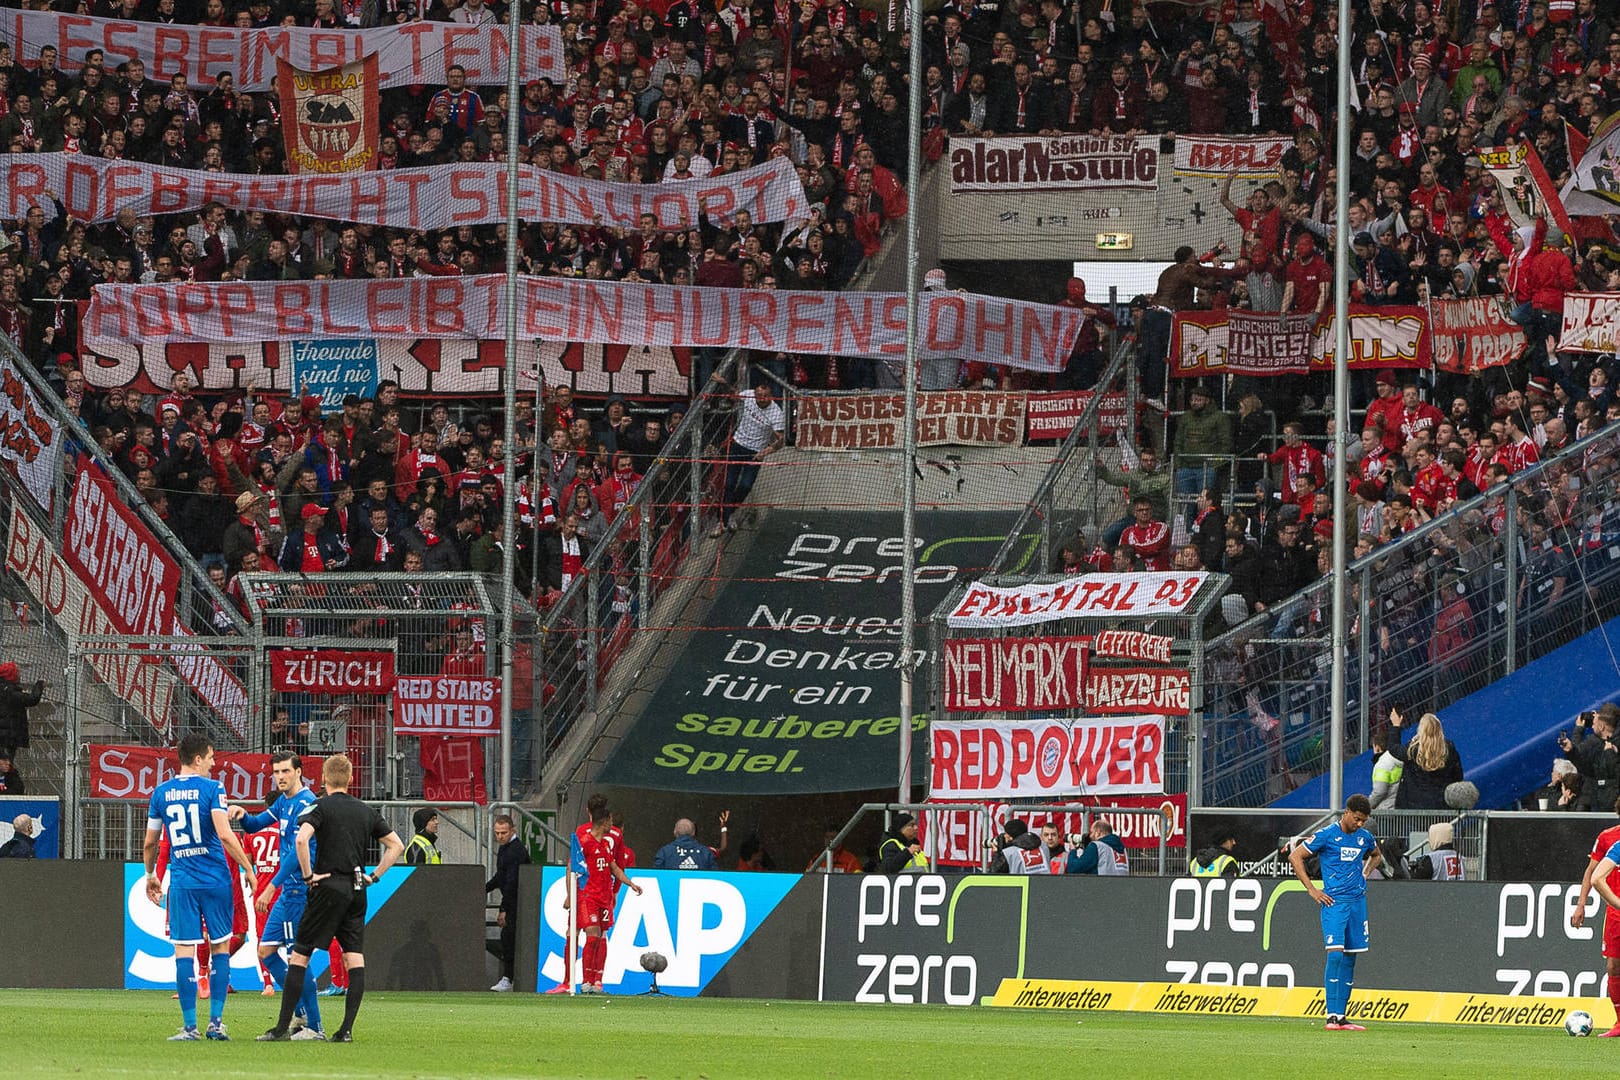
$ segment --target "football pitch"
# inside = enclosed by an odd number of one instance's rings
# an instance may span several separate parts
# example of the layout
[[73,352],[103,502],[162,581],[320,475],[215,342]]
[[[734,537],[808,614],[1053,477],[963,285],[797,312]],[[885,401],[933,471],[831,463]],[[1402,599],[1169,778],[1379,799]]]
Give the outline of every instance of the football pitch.
[[[1560,1032],[1389,1024],[1361,1033],[1325,1033],[1313,1021],[1041,1012],[1004,1009],[830,1004],[700,999],[389,993],[367,993],[352,1045],[254,1043],[252,1038],[271,1024],[274,999],[234,994],[225,1012],[232,1043],[167,1043],[180,1018],[167,993],[124,991],[0,991],[0,1057],[5,1077],[137,1077],[275,1080],[279,1078],[621,1078],[632,1080],[756,1080],[760,1078],[916,1078],[1175,1077],[1220,1078],[1412,1077],[1613,1076],[1620,1068],[1620,1046],[1598,1038],[1574,1039]],[[341,1013],[341,999],[322,999],[332,1029]]]

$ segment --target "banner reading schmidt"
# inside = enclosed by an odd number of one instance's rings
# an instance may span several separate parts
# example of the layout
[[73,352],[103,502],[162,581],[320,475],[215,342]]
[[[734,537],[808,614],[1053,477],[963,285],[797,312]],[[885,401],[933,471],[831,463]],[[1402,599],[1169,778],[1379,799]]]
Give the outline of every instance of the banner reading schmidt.
[[[901,517],[893,512],[848,513],[811,523],[788,510],[771,513],[704,620],[678,655],[658,694],[643,710],[599,776],[600,783],[718,793],[800,793],[872,789],[894,784],[897,742],[904,724],[912,731],[915,783],[925,780],[926,712],[904,719],[897,715],[900,663]],[[925,612],[940,602],[954,583],[978,576],[1005,540],[1013,515],[922,511],[917,524],[916,610]],[[918,672],[919,685],[926,685],[926,667]]]

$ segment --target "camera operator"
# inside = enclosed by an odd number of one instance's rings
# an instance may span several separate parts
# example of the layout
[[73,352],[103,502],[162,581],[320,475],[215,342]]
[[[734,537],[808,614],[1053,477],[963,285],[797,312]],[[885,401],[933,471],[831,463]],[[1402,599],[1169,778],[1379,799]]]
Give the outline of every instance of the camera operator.
[[1585,781],[1587,801],[1598,806],[1612,800],[1620,786],[1620,748],[1616,741],[1616,730],[1620,725],[1620,708],[1609,702],[1598,710],[1582,712],[1573,731],[1560,735],[1559,746],[1574,764]]

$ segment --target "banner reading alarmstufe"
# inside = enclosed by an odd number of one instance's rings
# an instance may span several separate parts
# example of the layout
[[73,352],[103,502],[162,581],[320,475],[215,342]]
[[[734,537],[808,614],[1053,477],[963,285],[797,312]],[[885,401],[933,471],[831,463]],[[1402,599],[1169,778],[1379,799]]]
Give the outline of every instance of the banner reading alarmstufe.
[[[505,334],[505,283],[500,274],[472,277],[98,286],[83,321],[82,339],[88,349],[115,351],[129,339],[148,346],[177,342],[361,337],[435,339],[499,339]],[[804,292],[687,287],[524,276],[519,283],[519,338],[648,346],[742,348],[782,352],[884,357],[905,355],[907,308],[904,293]],[[920,312],[921,354],[926,358],[970,359],[1039,371],[1057,371],[1066,363],[1079,330],[1080,313],[1073,309],[973,294],[946,293],[926,296]]]
[[[71,75],[79,71],[89,50],[102,50],[108,71],[129,60],[142,60],[147,79],[167,85],[174,74],[186,75],[195,92],[211,90],[218,71],[231,72],[239,91],[270,91],[278,57],[308,71],[336,67],[375,54],[385,88],[445,84],[447,68],[461,65],[470,85],[487,85],[505,82],[510,50],[504,26],[472,26],[452,22],[418,21],[364,30],[281,27],[247,29],[95,18],[50,11],[0,11],[0,39],[12,43],[14,59],[29,67],[46,45],[57,49],[59,69]],[[560,29],[554,26],[524,26],[521,34],[520,77],[524,80],[548,78],[561,85],[567,77]]]
[[[334,175],[253,175],[173,168],[134,161],[61,154],[0,154],[0,218],[22,218],[32,205],[45,205],[52,191],[76,220],[90,224],[111,221],[127,206],[141,216],[179,214],[200,209],[211,200],[235,210],[253,210],[415,230],[432,230],[505,221],[506,208],[505,166],[499,163],[473,162]],[[802,215],[807,204],[797,171],[785,158],[777,158],[737,173],[647,185],[601,181],[520,165],[518,184],[519,216],[525,220],[637,228],[642,214],[653,214],[661,228],[676,228],[705,216],[729,216],[746,209],[756,223],[784,221]]]
[[951,192],[1023,193],[1030,191],[1121,189],[1157,191],[1159,184],[1159,136],[1069,134],[1058,136],[1027,136],[953,139],[950,144]]

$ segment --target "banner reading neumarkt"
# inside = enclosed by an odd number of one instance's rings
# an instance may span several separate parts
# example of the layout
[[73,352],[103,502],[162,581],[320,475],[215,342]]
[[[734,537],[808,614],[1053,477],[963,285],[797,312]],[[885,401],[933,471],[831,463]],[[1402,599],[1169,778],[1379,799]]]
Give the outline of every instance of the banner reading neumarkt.
[[317,71],[306,71],[279,57],[277,63],[283,135],[289,173],[336,174],[376,170],[380,118],[379,113],[380,83],[377,58],[374,54],[341,66]]
[[[1181,378],[1223,374],[1266,376],[1325,371],[1333,367],[1333,320],[1230,309],[1218,311],[1177,312],[1173,320],[1170,356],[1172,374]],[[1349,367],[1354,368],[1426,368],[1432,364],[1432,354],[1428,319],[1423,307],[1398,305],[1353,305],[1351,310]]]
[[1159,184],[1159,136],[1069,134],[1058,136],[1031,136],[953,139],[950,144],[951,192],[971,191],[1021,194],[1032,191],[1119,189],[1157,191]]
[[[785,510],[771,513],[722,588],[701,628],[693,631],[654,699],[647,704],[598,777],[599,783],[721,793],[801,793],[868,789],[893,785],[899,735],[905,725],[912,730],[914,784],[925,782],[927,719],[920,699],[916,717],[898,716],[902,521],[898,513],[859,512],[813,521]],[[916,609],[924,612],[940,602],[956,582],[980,574],[1006,538],[1013,515],[919,511],[917,525]],[[918,673],[919,686],[928,678],[926,666]]]

